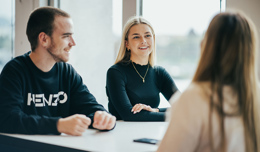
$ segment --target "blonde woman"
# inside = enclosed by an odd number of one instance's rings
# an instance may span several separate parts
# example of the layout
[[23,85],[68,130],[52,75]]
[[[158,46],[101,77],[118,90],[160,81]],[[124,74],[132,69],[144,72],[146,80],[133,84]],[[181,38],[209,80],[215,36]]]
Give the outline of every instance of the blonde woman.
[[175,97],[171,100],[173,101],[169,125],[164,137],[159,146],[158,152],[172,151],[185,152],[189,152],[193,151],[200,152],[206,152],[210,151],[219,152],[260,152],[260,146],[259,133],[260,128],[259,123],[259,111],[258,84],[256,62],[256,32],[251,21],[241,13],[235,12],[225,12],[217,15],[212,19],[201,45],[201,57],[195,75],[191,84],[179,97]]
[[134,121],[164,121],[166,108],[158,108],[160,101],[159,93],[162,93],[167,100],[178,90],[173,80],[167,71],[163,68],[155,65],[155,33],[150,23],[142,17],[131,17],[124,26],[120,49],[114,65],[110,67],[107,73],[107,80],[106,89],[109,100],[108,108],[111,113],[117,117],[117,120]]

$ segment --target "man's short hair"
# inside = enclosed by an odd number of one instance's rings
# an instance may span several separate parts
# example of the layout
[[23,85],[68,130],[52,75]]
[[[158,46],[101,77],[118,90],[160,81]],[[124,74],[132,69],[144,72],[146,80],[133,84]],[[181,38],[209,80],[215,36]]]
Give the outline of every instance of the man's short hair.
[[41,32],[43,32],[47,34],[48,36],[52,36],[52,35],[54,28],[54,21],[56,16],[70,17],[70,15],[64,11],[60,9],[52,7],[41,7],[36,9],[31,13],[27,25],[26,33],[29,41],[30,42],[32,51],[34,51],[36,48],[38,44],[38,37]]

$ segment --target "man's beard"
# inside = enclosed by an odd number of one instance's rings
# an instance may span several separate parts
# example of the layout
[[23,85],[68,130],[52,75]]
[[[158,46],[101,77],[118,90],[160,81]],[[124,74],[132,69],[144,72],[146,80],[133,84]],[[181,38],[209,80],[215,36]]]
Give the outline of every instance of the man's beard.
[[55,44],[52,39],[51,44],[52,45],[48,48],[47,49],[47,50],[56,62],[67,62],[63,60],[61,55],[56,55],[53,53],[55,48]]

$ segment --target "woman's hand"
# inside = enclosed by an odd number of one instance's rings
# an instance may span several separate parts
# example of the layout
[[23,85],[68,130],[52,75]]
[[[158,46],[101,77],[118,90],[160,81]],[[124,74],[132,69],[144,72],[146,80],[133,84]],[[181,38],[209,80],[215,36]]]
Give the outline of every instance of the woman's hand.
[[149,105],[141,104],[138,104],[134,105],[134,106],[131,111],[132,112],[135,114],[141,111],[142,110],[144,110],[154,112],[159,112],[159,109],[155,108],[151,108]]

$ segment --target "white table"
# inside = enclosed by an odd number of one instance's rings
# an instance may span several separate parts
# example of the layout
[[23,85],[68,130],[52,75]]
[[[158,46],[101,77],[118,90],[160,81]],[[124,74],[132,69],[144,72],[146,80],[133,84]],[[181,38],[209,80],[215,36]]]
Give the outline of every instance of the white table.
[[85,151],[89,151],[122,152],[128,152],[151,151],[156,151],[158,145],[155,145],[140,143],[133,142],[134,139],[143,138],[150,138],[157,139],[161,140],[167,128],[168,122],[131,122],[117,121],[116,129],[115,127],[114,130],[107,132],[102,132],[92,129],[86,130],[82,136],[70,136],[63,134],[59,136],[53,135],[31,135],[9,134],[1,134],[6,135],[10,137],[15,137],[15,139],[25,139],[30,141],[34,141],[51,145],[56,145],[60,147],[66,147],[80,150]]

